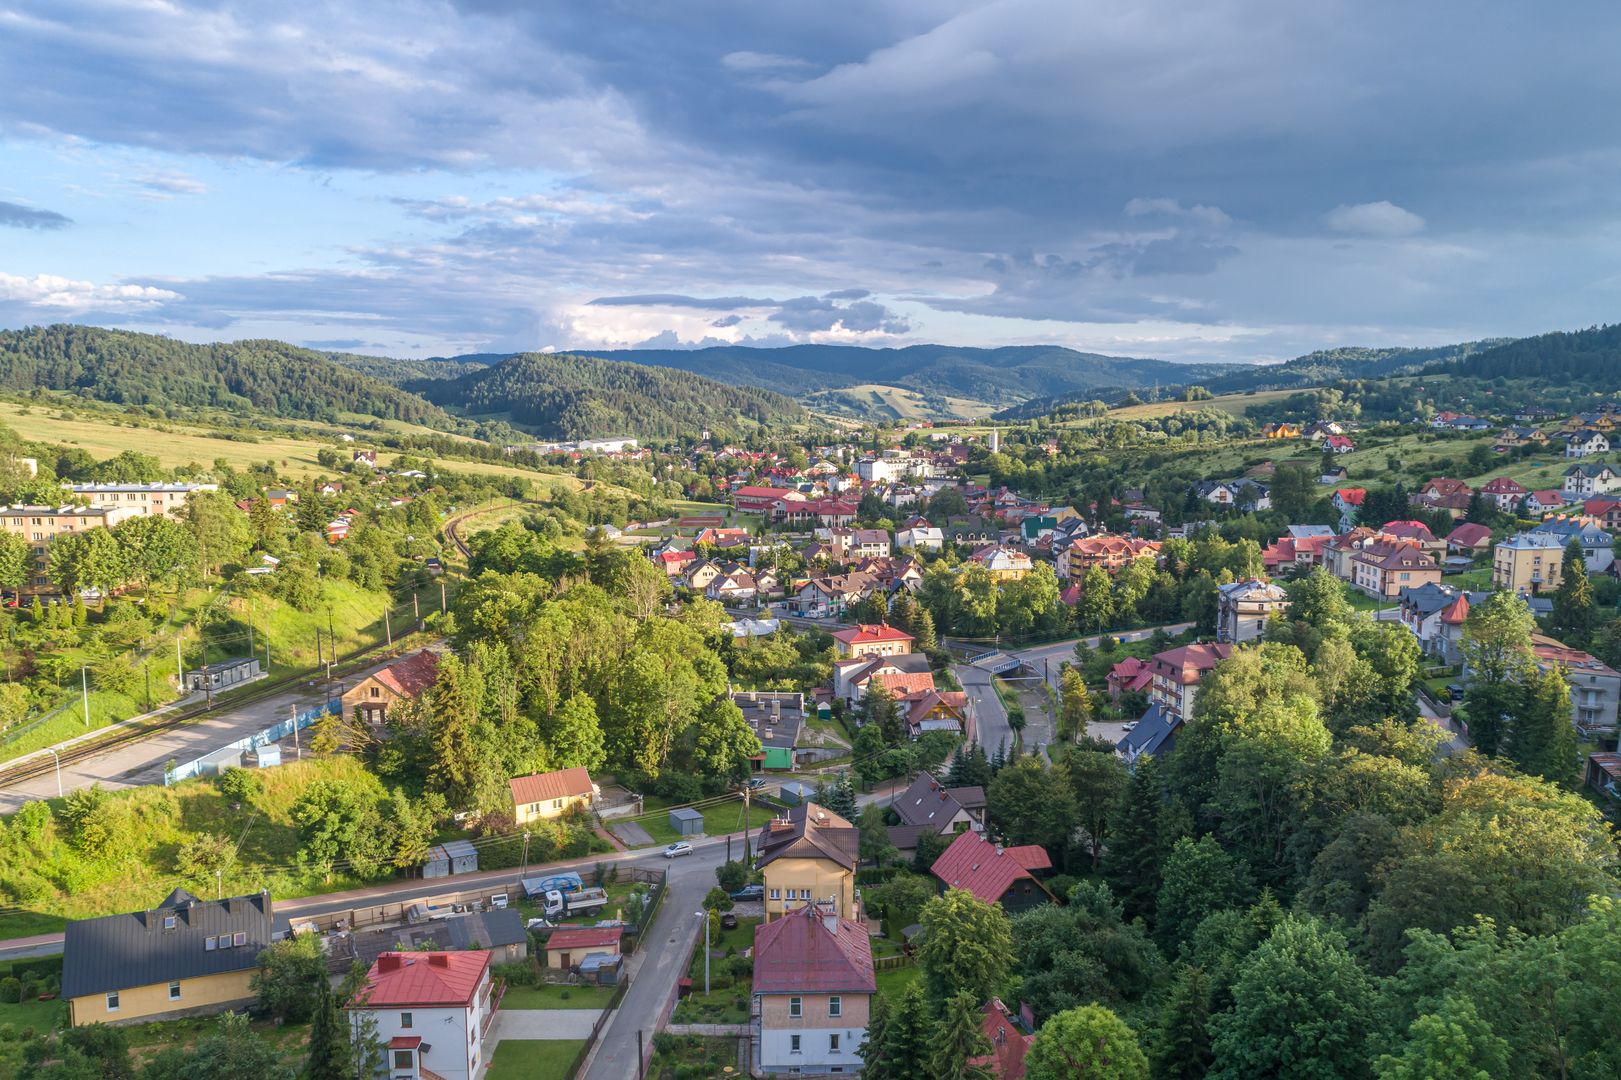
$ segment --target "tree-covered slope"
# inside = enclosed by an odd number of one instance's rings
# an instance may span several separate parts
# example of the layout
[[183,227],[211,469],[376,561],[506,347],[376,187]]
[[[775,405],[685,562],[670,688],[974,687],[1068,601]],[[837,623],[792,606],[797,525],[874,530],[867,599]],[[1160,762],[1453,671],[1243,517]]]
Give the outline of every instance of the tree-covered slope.
[[165,407],[209,407],[294,418],[327,419],[348,412],[434,425],[452,422],[441,409],[414,394],[335,363],[323,354],[270,339],[196,345],[160,336],[76,325],[61,324],[0,332],[0,389],[22,392],[45,389],[71,392],[108,402]]
[[1621,384],[1621,324],[1598,326],[1571,332],[1555,332],[1506,342],[1448,364],[1447,372],[1481,378],[1537,378],[1556,383],[1589,382],[1596,388],[1611,389]]
[[448,380],[425,380],[410,385],[437,403],[473,415],[505,414],[512,423],[553,439],[624,434],[647,438],[666,438],[707,429],[733,432],[758,425],[781,427],[801,423],[807,418],[802,408],[788,397],[755,387],[729,385],[687,372],[576,355],[527,353],[516,355],[492,367]]

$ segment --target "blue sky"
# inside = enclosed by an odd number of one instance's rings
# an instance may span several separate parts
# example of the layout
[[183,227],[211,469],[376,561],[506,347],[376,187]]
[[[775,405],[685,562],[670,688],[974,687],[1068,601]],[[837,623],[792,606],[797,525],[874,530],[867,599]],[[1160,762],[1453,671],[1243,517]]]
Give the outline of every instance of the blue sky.
[[1621,302],[1621,8],[1578,0],[1563,4],[1112,0],[882,0],[622,2],[227,3],[186,0],[0,0],[0,326],[81,320],[206,340],[272,336],[318,347],[407,356],[500,350],[716,343],[1041,343],[1180,360],[1270,361],[1336,345],[1429,344],[1614,322]]

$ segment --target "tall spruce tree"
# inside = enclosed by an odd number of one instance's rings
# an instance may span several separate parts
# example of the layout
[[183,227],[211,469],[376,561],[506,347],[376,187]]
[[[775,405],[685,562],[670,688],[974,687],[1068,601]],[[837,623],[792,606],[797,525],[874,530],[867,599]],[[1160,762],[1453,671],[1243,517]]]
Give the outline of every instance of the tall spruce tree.
[[982,1030],[982,1008],[971,993],[955,994],[944,1003],[942,1015],[933,1038],[933,1049],[928,1060],[929,1074],[933,1080],[990,1080],[992,1073],[984,1064],[973,1064],[974,1059],[992,1053],[992,1047]]
[[1517,710],[1507,739],[1506,754],[1526,773],[1557,783],[1568,784],[1574,777],[1577,754],[1577,738],[1572,716],[1569,684],[1562,669],[1551,666],[1528,679],[1522,690],[1522,704]]
[[1561,582],[1555,591],[1549,627],[1569,644],[1585,647],[1591,634],[1594,621],[1594,596],[1579,538],[1572,538],[1565,551],[1561,571]]
[[349,1025],[339,1006],[328,979],[323,976],[318,983],[317,1000],[311,1026],[309,1055],[306,1070],[307,1080],[353,1080],[356,1071]]

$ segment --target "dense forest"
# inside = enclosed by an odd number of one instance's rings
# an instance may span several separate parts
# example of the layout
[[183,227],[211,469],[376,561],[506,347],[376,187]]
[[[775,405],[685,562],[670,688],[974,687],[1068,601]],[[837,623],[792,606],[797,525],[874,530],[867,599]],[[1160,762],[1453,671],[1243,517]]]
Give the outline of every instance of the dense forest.
[[731,386],[689,373],[579,356],[530,353],[517,355],[491,368],[450,380],[422,381],[410,386],[440,404],[474,415],[507,414],[511,422],[546,437],[561,438],[631,434],[644,438],[671,437],[707,429],[730,431],[756,426],[780,427],[805,422],[806,414],[795,402],[779,394],[747,386]]
[[65,391],[108,402],[165,409],[211,407],[242,413],[257,412],[292,418],[334,420],[342,413],[357,413],[436,426],[450,426],[455,422],[439,408],[410,393],[332,363],[322,354],[276,341],[258,340],[197,345],[160,336],[66,324],[0,332],[0,389],[23,392],[44,389]]
[[1577,381],[1610,387],[1621,385],[1621,323],[1570,332],[1557,332],[1511,341],[1449,364],[1446,369],[1449,373],[1484,378],[1536,378],[1558,383]]

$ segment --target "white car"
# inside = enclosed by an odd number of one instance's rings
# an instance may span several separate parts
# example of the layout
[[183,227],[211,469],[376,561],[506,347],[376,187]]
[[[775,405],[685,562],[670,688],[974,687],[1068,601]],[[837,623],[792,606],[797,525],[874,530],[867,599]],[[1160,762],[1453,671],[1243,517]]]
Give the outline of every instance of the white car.
[[667,859],[672,859],[678,856],[688,855],[693,852],[692,844],[682,841],[673,843],[665,848],[662,855]]

